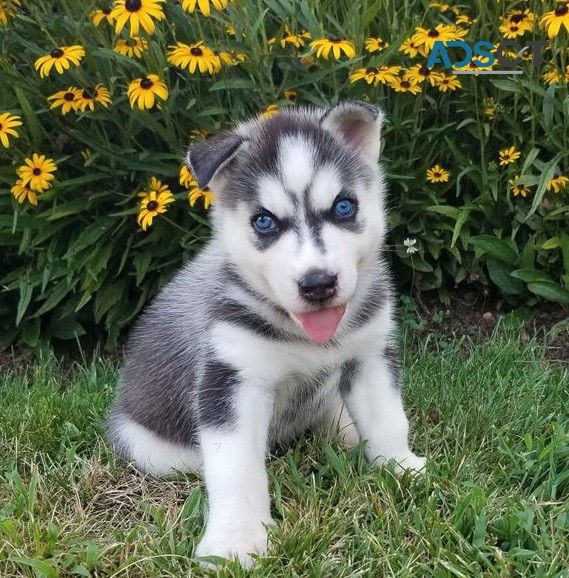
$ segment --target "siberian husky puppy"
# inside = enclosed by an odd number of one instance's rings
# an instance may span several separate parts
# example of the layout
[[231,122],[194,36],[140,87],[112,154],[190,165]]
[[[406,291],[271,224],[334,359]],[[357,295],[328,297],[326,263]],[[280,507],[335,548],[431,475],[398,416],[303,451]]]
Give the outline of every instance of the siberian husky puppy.
[[230,131],[191,146],[186,159],[201,188],[210,187],[217,195],[213,215],[213,237],[200,254],[174,277],[143,314],[132,332],[118,395],[109,415],[109,438],[116,453],[142,471],[159,477],[180,470],[203,471],[209,500],[209,519],[195,554],[238,559],[245,566],[252,564],[251,554],[262,554],[268,548],[266,526],[272,523],[265,460],[270,449],[313,427],[336,431],[348,445],[365,439],[366,455],[374,465],[394,460],[400,469],[422,470],[426,461],[409,450],[408,421],[403,409],[394,320],[394,302],[389,271],[381,252],[386,233],[385,182],[378,160],[381,144],[382,111],[368,103],[348,101],[326,109],[288,108],[271,118],[250,120]]

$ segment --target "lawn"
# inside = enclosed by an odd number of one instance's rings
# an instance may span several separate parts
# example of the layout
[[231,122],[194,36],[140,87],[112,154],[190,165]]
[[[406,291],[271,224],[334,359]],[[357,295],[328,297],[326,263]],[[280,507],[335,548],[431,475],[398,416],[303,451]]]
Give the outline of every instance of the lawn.
[[[441,577],[569,577],[569,382],[567,369],[543,362],[543,344],[540,339],[521,344],[518,332],[498,331],[490,338],[473,343],[452,341],[435,334],[425,341],[410,337],[404,348],[407,405],[413,423],[413,448],[431,458],[426,475],[417,479],[394,476],[388,469],[371,470],[364,461],[361,447],[347,451],[317,438],[303,439],[270,460],[269,468],[275,516],[279,523],[272,535],[273,547],[250,574],[230,563],[218,576]],[[102,359],[65,366],[52,359],[5,371],[0,378],[0,576],[6,578],[19,576],[176,577],[209,575],[192,560],[192,553],[201,532],[207,505],[201,480],[194,476],[169,481],[147,479],[112,459],[103,439],[103,416],[117,381],[117,364]]]

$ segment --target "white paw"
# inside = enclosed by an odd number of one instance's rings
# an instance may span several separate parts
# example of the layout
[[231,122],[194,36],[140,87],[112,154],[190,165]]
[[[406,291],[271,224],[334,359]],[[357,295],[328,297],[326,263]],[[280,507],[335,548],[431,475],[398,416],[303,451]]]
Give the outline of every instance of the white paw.
[[[225,527],[207,528],[203,537],[196,549],[196,556],[201,558],[212,556],[238,561],[244,568],[248,568],[255,564],[251,554],[261,555],[266,553],[268,548],[268,539],[266,529],[262,523],[244,524],[238,526],[231,524]],[[200,562],[200,566],[208,568],[215,568],[215,563],[206,561]]]
[[409,471],[410,473],[415,475],[420,474],[424,474],[426,467],[426,458],[422,457],[410,452],[410,453],[400,458],[395,458],[396,465],[395,469],[396,473],[402,473],[405,471]]

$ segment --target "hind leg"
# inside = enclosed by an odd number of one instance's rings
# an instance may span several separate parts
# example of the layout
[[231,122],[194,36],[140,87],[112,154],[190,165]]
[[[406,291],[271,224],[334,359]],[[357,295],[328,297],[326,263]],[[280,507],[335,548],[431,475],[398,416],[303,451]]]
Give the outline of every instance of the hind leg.
[[173,443],[158,436],[148,429],[123,414],[112,416],[109,425],[109,436],[114,449],[125,461],[130,462],[140,471],[158,477],[172,474],[178,471],[201,471],[202,463],[199,448]]

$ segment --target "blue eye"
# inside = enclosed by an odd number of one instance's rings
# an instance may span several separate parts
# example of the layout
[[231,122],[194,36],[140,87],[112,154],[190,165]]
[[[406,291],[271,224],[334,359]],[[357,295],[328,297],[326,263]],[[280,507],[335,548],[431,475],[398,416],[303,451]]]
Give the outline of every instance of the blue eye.
[[347,198],[343,198],[336,201],[333,206],[333,211],[335,216],[343,218],[352,216],[355,212],[356,208],[355,202]]
[[271,233],[277,231],[277,224],[276,219],[271,216],[271,215],[266,213],[262,213],[253,218],[252,223],[253,227],[260,233]]

